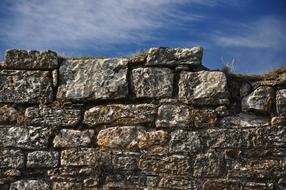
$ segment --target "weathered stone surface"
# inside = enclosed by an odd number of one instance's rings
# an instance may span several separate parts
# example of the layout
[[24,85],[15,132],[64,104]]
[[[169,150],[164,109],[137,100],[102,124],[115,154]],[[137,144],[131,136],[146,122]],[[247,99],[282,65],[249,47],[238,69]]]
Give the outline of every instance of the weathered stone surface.
[[146,178],[145,176],[135,175],[125,175],[113,174],[115,175],[110,175],[106,177],[103,187],[104,190],[120,189],[133,190],[142,190],[144,187],[146,182]]
[[57,167],[58,165],[58,160],[59,156],[58,152],[54,151],[36,151],[28,153],[27,158],[27,167],[30,168],[53,167]]
[[142,171],[143,172],[147,174],[163,174],[184,175],[188,175],[190,172],[191,166],[188,157],[180,155],[174,155],[170,156],[161,157],[155,156],[142,156],[139,161],[139,167]]
[[71,148],[73,149],[68,149],[61,152],[61,165],[64,166],[90,166],[90,165],[94,166],[98,166],[100,163],[101,156],[101,152],[98,150],[94,148],[81,148],[75,149],[77,148]]
[[254,111],[266,113],[269,113],[272,105],[272,102],[274,98],[274,89],[271,87],[264,86],[260,86],[247,96],[242,99],[242,110],[246,112],[250,111]]
[[52,189],[55,190],[82,190],[82,183],[78,182],[66,181],[62,181],[60,182],[54,182],[52,186]]
[[272,126],[277,125],[277,126],[280,125],[286,125],[286,115],[284,116],[280,116],[272,117],[271,120],[271,124]]
[[47,51],[42,52],[36,51],[29,51],[17,49],[10,49],[5,52],[5,61],[1,63],[0,64],[0,68],[11,69],[50,69],[57,68],[58,66],[58,60],[57,53],[54,52],[49,50]]
[[5,105],[0,107],[0,125],[7,124],[5,125],[10,124],[16,123],[18,115],[18,111],[13,107],[11,106]]
[[146,97],[155,98],[170,97],[172,96],[173,88],[173,78],[174,74],[172,73],[171,69],[165,68],[136,68],[138,69],[133,69],[131,75],[131,87],[135,96],[138,97]]
[[114,169],[119,170],[127,170],[129,171],[138,169],[138,163],[139,159],[138,156],[130,155],[115,155],[115,156],[112,160],[112,164]]
[[50,190],[50,184],[43,180],[21,180],[11,183],[10,190]]
[[69,129],[61,129],[59,134],[55,136],[55,137],[53,141],[53,146],[56,147],[82,147],[90,145],[93,137],[94,135],[94,130],[84,130],[84,131]]
[[148,132],[144,130],[140,130],[138,133],[138,147],[141,149],[148,149],[153,147],[154,146],[158,145],[162,146],[166,144],[168,140],[168,134],[167,132],[162,130],[152,131],[148,131]]
[[193,176],[196,177],[219,177],[221,174],[222,176],[224,166],[223,164],[224,162],[222,156],[218,155],[217,153],[213,151],[214,152],[208,152],[205,154],[198,154],[196,157],[193,168]]
[[213,71],[201,71],[197,72],[182,72],[180,76],[179,85],[179,99],[186,102],[194,104],[203,105],[213,105],[228,104],[229,102],[228,98],[227,81],[225,74],[221,72]]
[[203,145],[202,140],[199,133],[195,131],[191,132],[186,131],[182,130],[178,130],[171,132],[171,138],[169,144],[169,149],[171,153],[195,153],[202,150],[203,149]]
[[281,89],[283,90],[278,90],[276,94],[276,105],[277,113],[279,114],[286,115],[286,89]]
[[220,190],[224,189],[231,190],[236,190],[240,189],[247,190],[272,190],[273,188],[273,184],[271,183],[264,183],[250,182],[246,182],[235,180],[225,180],[219,179],[217,180],[207,180],[203,185],[203,190]]
[[268,117],[264,117],[253,115],[241,113],[235,116],[224,117],[221,121],[220,124],[221,127],[226,128],[239,128],[256,127],[262,127],[269,126],[270,124],[270,120]]
[[0,152],[0,168],[20,168],[24,167],[24,156],[23,152],[19,150],[15,150],[1,149]]
[[54,107],[45,105],[41,105],[38,107],[30,107],[26,109],[25,114],[26,120],[29,125],[54,126],[65,126],[63,127],[69,126],[73,126],[77,124],[80,120],[80,117],[81,109],[73,107],[72,106],[59,108]]
[[82,100],[89,100],[112,99],[123,98],[127,96],[128,92],[127,77],[127,64],[128,60],[124,58],[117,58],[115,59],[104,59],[72,60],[67,60],[61,65],[59,70],[60,74],[60,78],[57,96],[57,98],[61,99]]
[[167,176],[165,176],[161,178],[158,186],[163,189],[175,189],[182,190],[189,189],[198,190],[200,189],[200,185],[192,181],[187,177],[168,176]]
[[2,70],[0,73],[0,102],[15,103],[36,103],[42,102],[44,103],[52,101],[52,85],[50,75],[48,71],[34,71],[12,70]]
[[203,49],[199,47],[187,48],[164,48],[160,47],[162,48],[151,48],[148,53],[147,61],[146,65],[179,65],[183,64],[192,65],[200,65],[201,63],[203,53]]
[[36,149],[47,148],[48,144],[48,140],[49,138],[50,132],[47,128],[41,127],[31,127],[33,126],[22,127],[18,126],[20,127],[0,127],[0,139],[1,139],[0,143],[0,147],[11,147],[27,149]]
[[153,122],[156,114],[156,106],[152,104],[136,104],[126,105],[118,104],[115,104],[111,105],[102,105],[94,107],[86,111],[84,115],[84,123],[92,126],[95,125],[107,124],[120,125],[133,125]]

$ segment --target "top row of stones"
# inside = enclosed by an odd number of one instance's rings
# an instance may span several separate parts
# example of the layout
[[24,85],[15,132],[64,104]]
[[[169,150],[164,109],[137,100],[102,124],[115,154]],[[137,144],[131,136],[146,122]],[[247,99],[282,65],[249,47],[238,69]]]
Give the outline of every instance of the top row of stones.
[[[35,70],[40,69],[47,70],[54,69],[59,67],[59,63],[57,53],[49,50],[44,52],[34,51],[29,51],[17,49],[10,49],[5,52],[5,58],[4,62],[0,62],[0,69],[20,69]],[[192,48],[152,48],[149,50],[146,62],[146,65],[183,65],[181,64],[188,65],[200,65],[201,63],[203,53],[203,49],[199,47],[194,47]]]

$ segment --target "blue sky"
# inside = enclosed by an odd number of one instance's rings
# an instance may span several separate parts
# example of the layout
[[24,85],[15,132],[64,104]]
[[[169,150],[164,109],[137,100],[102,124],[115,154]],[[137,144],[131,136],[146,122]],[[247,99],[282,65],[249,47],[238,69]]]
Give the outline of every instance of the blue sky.
[[233,62],[235,72],[245,73],[260,73],[286,65],[286,0],[280,0],[147,0],[37,0],[0,0],[0,22],[1,26],[0,35],[0,50],[2,59],[5,50],[9,48],[35,49],[40,50],[52,49],[65,56],[101,55],[108,56],[132,55],[137,52],[153,47],[183,47],[202,46],[204,50],[203,64],[212,69],[218,69],[228,62]]

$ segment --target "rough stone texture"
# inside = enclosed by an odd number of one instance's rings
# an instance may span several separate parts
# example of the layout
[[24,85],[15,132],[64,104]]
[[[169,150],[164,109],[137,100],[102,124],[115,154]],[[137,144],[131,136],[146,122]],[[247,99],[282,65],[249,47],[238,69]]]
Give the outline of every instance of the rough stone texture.
[[35,127],[29,126],[27,127],[21,126],[17,127],[0,127],[0,139],[1,139],[0,143],[0,147],[13,147],[25,149],[34,149],[47,148],[48,144],[48,141],[50,133],[48,129],[43,127]]
[[131,83],[131,87],[135,96],[139,98],[141,97],[158,98],[166,97],[170,97],[172,96],[173,88],[173,81],[174,75],[170,69],[166,68],[137,68],[139,69],[134,69],[132,70],[131,79],[132,77]]
[[1,149],[0,154],[0,168],[20,168],[24,167],[24,155],[22,151],[18,150]]
[[94,135],[94,130],[84,130],[84,131],[69,129],[61,129],[60,133],[57,135],[55,137],[53,141],[53,146],[56,147],[82,147],[90,145],[93,137]]
[[199,47],[195,47],[191,48],[151,48],[148,53],[146,65],[179,65],[183,64],[192,65],[200,65],[201,63],[203,53],[203,49]]
[[48,71],[30,71],[8,70],[0,70],[0,102],[9,103],[29,103],[50,102],[52,99],[52,85],[50,75]]
[[123,58],[117,58],[115,59],[99,59],[77,60],[68,60],[63,63],[60,67],[59,71],[60,77],[59,86],[57,94],[57,99],[82,100],[90,100],[113,99],[124,98],[128,95],[127,74],[127,59]]
[[40,180],[21,180],[11,183],[10,190],[50,190],[50,185],[46,181]]
[[98,165],[100,161],[101,154],[100,153],[97,149],[91,148],[80,148],[78,149],[74,148],[72,149],[68,149],[61,152],[61,165],[66,166],[98,166]]
[[107,124],[122,125],[133,125],[153,122],[156,112],[156,106],[152,104],[134,104],[128,105],[118,104],[114,104],[112,105],[107,105],[97,106],[90,109],[85,112],[84,117],[84,123],[92,126],[95,125]]
[[14,107],[6,105],[0,107],[0,125],[11,124],[16,123],[18,116],[18,112]]
[[204,105],[213,105],[228,104],[229,102],[228,98],[227,81],[225,74],[221,72],[213,71],[201,71],[197,72],[182,72],[180,76],[179,85],[179,98],[183,101],[193,104]]
[[276,108],[278,113],[284,115],[286,115],[286,89],[281,89],[283,90],[278,90],[276,94]]
[[221,127],[226,128],[230,128],[235,127],[233,128],[239,127],[237,128],[258,127],[263,127],[268,126],[270,125],[270,121],[268,117],[264,117],[253,115],[241,113],[235,116],[231,116],[223,118],[220,123]]
[[30,168],[53,167],[57,167],[58,165],[58,159],[59,155],[58,152],[52,151],[36,151],[28,153],[27,158],[27,167]]
[[264,86],[260,86],[247,96],[242,99],[242,110],[246,112],[251,111],[255,111],[267,113],[270,111],[274,97],[274,89],[271,87]]
[[40,105],[39,107],[30,107],[26,109],[25,114],[26,119],[28,124],[31,125],[55,126],[64,126],[64,127],[76,125],[80,120],[81,109],[77,108],[69,107],[58,108],[44,105]]
[[33,69],[53,69],[58,67],[58,60],[57,53],[54,52],[49,50],[47,51],[42,52],[36,51],[28,51],[17,49],[10,49],[5,52],[5,61],[1,63],[0,64],[0,69],[28,69],[26,70]]

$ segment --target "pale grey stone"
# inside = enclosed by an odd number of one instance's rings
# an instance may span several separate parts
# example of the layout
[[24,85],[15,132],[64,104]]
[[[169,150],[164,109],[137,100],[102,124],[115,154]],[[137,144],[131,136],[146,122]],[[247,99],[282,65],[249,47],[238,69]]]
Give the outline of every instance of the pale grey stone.
[[10,184],[10,190],[50,190],[50,184],[43,180],[19,180]]
[[102,105],[94,107],[86,111],[84,115],[84,123],[92,126],[95,125],[107,124],[120,125],[133,125],[137,124],[150,123],[154,121],[154,118],[156,114],[156,106],[152,104],[132,104],[128,105],[118,104],[113,104],[111,105]]
[[224,117],[221,121],[220,123],[221,127],[226,128],[237,128],[256,127],[260,127],[269,126],[270,124],[270,119],[267,117],[253,115],[241,113],[240,114],[233,116]]
[[51,102],[53,94],[52,93],[52,82],[50,75],[48,71],[35,71],[13,70],[2,70],[0,73],[0,102],[15,103],[41,103]]
[[18,150],[14,150],[2,149],[0,152],[0,168],[23,168],[24,166],[24,155],[22,151]]
[[202,105],[213,105],[228,104],[229,102],[228,98],[227,81],[225,74],[223,72],[213,71],[200,71],[198,72],[182,72],[180,76],[179,85],[179,99],[188,103]]
[[26,120],[29,125],[54,126],[65,126],[63,127],[70,126],[75,126],[80,120],[81,109],[74,107],[70,106],[60,107],[56,107],[44,105],[39,105],[41,106],[34,107],[30,107],[26,109],[25,114]]
[[270,111],[274,97],[274,89],[271,87],[264,86],[260,86],[247,96],[242,99],[242,110],[246,112],[250,111],[254,111],[267,113],[270,112]]
[[136,68],[138,69],[133,69],[131,75],[131,87],[135,96],[138,97],[146,97],[155,98],[170,97],[172,96],[173,88],[173,81],[174,75],[171,70],[172,69],[166,68]]
[[22,126],[18,126],[20,127],[0,127],[0,139],[1,139],[0,143],[0,147],[10,147],[26,149],[36,149],[47,148],[48,144],[48,138],[49,140],[50,131],[46,128],[42,127],[38,127],[26,126],[28,127]]
[[0,68],[11,69],[50,69],[57,68],[58,66],[58,60],[57,53],[54,52],[49,50],[47,51],[42,52],[36,51],[29,51],[17,49],[10,49],[5,52],[5,60],[4,62],[0,64]]
[[58,90],[57,95],[57,99],[82,100],[89,100],[112,99],[124,98],[128,95],[127,74],[127,67],[128,59],[123,58],[105,59],[101,59],[89,59],[85,60],[81,59],[75,60],[68,60],[63,63],[60,67],[59,71],[60,77]]
[[56,167],[58,166],[58,162],[59,156],[58,152],[54,151],[36,151],[32,152],[29,152],[27,156],[27,167],[30,168],[39,168],[43,167],[45,168],[50,167],[48,168]]
[[276,105],[277,113],[279,114],[286,115],[286,89],[280,89],[282,90],[278,90],[276,94]]
[[94,130],[84,130],[84,131],[69,129],[61,129],[59,134],[57,135],[56,136],[53,141],[53,146],[56,147],[81,147],[90,145],[93,137],[94,135]]
[[203,49],[199,47],[195,47],[191,48],[151,48],[148,53],[146,65],[178,65],[182,64],[193,65],[201,65],[202,55],[203,57]]

